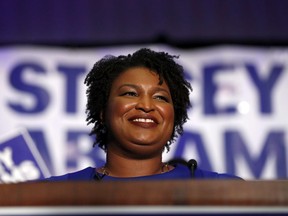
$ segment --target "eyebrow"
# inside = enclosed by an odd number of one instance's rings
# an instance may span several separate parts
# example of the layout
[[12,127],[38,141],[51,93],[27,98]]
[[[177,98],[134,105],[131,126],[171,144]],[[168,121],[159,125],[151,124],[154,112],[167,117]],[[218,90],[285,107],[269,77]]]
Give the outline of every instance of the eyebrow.
[[[117,89],[121,89],[123,87],[127,87],[125,86],[131,87],[137,89],[141,89],[141,87],[137,85],[133,84],[132,84],[126,83],[128,84],[124,84],[118,87],[120,88]],[[157,91],[163,91],[170,95],[170,92],[168,91],[164,88],[158,87],[158,86],[152,89],[155,89]]]

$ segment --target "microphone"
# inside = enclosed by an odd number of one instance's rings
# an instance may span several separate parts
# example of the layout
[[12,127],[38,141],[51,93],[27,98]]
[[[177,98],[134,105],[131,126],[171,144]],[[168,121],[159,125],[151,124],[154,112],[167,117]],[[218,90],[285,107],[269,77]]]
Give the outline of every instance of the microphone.
[[194,178],[195,176],[195,171],[197,168],[197,161],[195,159],[191,159],[187,162],[186,160],[179,158],[175,158],[177,159],[173,159],[168,162],[168,164],[173,165],[181,164],[188,167],[191,175],[191,178]]
[[191,173],[191,177],[194,178],[195,171],[197,168],[197,161],[194,159],[190,159],[187,163]]

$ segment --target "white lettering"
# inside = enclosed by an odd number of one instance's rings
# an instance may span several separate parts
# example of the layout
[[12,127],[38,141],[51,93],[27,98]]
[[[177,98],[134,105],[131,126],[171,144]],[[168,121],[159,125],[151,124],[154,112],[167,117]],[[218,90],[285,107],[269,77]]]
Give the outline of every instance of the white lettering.
[[0,150],[0,162],[2,161],[7,168],[11,168],[15,165],[14,164],[12,157],[12,149],[8,147],[7,147],[1,152]]

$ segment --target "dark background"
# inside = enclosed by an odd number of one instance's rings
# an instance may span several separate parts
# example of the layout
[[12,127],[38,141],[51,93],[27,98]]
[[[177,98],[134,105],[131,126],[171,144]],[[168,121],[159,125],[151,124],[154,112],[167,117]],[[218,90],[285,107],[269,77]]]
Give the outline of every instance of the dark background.
[[182,48],[187,48],[217,44],[239,44],[269,46],[288,46],[288,1],[282,0],[93,0],[0,0],[0,46],[13,45],[44,45],[77,47],[140,44],[163,43]]

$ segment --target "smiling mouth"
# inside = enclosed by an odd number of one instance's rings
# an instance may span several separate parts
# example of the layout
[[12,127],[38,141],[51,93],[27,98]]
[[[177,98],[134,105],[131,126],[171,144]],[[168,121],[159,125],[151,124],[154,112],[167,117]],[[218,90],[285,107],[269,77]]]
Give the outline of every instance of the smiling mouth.
[[148,129],[153,128],[157,126],[157,123],[155,122],[156,121],[150,118],[136,118],[134,119],[133,119],[130,121],[133,125],[144,128]]
[[155,120],[142,118],[139,118],[131,120],[134,122],[138,122],[149,123],[156,123],[153,121]]

